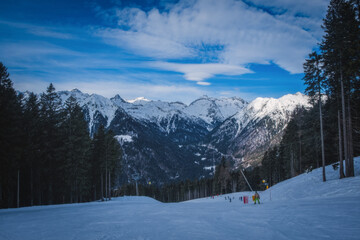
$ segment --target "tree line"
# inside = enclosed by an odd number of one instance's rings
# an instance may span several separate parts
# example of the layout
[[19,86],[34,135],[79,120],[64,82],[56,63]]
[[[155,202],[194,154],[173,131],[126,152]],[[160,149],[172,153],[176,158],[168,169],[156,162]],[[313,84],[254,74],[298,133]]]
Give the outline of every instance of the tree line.
[[[142,196],[148,196],[163,202],[178,202],[201,198],[214,196],[236,192],[243,191],[249,191],[253,188],[257,190],[264,190],[266,186],[262,183],[262,179],[258,170],[249,169],[245,170],[241,169],[234,169],[230,160],[222,157],[221,162],[215,168],[215,172],[212,178],[202,178],[194,180],[188,180],[176,182],[159,186],[147,183],[138,185],[138,194]],[[137,195],[135,183],[129,183],[122,186],[115,192],[115,196],[133,196]]]
[[92,139],[90,138],[89,131],[82,109],[72,96],[63,104],[52,83],[40,97],[33,93],[28,93],[24,96],[15,91],[6,67],[0,62],[0,156],[1,160],[0,177],[0,207],[4,208],[50,204],[67,203],[75,203],[109,198],[115,174],[120,169],[121,148],[111,131],[107,131],[102,125]]

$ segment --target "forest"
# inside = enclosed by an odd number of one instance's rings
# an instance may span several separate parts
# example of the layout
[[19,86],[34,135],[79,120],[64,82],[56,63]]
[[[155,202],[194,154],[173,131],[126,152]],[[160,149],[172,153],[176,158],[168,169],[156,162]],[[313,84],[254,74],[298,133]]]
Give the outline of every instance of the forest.
[[91,140],[83,111],[74,98],[69,98],[62,107],[61,101],[55,90],[54,86],[50,84],[46,92],[41,94],[39,99],[34,93],[30,93],[25,97],[14,90],[13,85],[6,67],[0,62],[0,154],[1,158],[0,179],[0,207],[4,208],[63,203],[74,203],[109,198],[111,186],[114,180],[115,172],[120,170],[121,149],[113,133],[101,127]]

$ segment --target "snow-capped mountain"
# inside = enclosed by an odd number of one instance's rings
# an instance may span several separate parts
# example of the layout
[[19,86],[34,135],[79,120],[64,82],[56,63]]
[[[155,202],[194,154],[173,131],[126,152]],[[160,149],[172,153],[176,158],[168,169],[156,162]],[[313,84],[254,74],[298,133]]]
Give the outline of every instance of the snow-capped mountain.
[[140,174],[144,181],[163,182],[173,179],[199,178],[213,173],[213,166],[224,156],[231,158],[237,164],[241,164],[245,167],[258,164],[267,147],[279,141],[295,107],[299,105],[308,107],[308,100],[306,96],[300,93],[293,95],[287,95],[279,99],[269,98],[258,98],[249,103],[240,98],[224,98],[218,99],[204,96],[187,105],[180,102],[173,102],[153,101],[143,98],[126,101],[118,95],[110,99],[95,94],[89,95],[76,89],[71,91],[60,91],[59,95],[64,103],[71,96],[77,99],[84,111],[91,135],[95,133],[101,124],[114,131],[123,148],[124,160],[124,181],[129,180],[131,175],[135,173]]
[[65,103],[70,96],[74,97],[82,108],[85,114],[85,117],[89,125],[89,130],[92,136],[94,132],[96,132],[99,126],[103,125],[108,128],[115,115],[115,113],[118,108],[116,104],[111,100],[102,96],[95,94],[91,94],[91,95],[84,93],[77,89],[75,89],[71,91],[62,91],[58,92],[63,104]]
[[192,102],[188,107],[184,108],[184,112],[191,116],[195,117],[200,118],[206,122],[212,128],[222,122],[229,117],[235,114],[247,106],[247,102],[240,98],[232,97],[234,98],[223,98],[219,99],[213,98],[209,98],[208,96],[204,96]]
[[308,97],[300,93],[286,95],[278,99],[270,98],[257,98],[240,111],[235,115],[228,119],[211,132],[210,144],[223,153],[231,155],[235,161],[246,166],[255,165],[261,160],[264,152],[268,147],[280,142],[284,130],[291,118],[291,116],[296,107],[302,107],[309,108]]

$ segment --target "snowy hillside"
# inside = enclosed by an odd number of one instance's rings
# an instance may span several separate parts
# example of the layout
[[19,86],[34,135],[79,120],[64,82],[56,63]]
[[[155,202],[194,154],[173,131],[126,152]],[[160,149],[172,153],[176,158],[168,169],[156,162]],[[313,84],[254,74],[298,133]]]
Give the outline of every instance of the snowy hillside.
[[226,196],[231,197],[232,201],[226,200],[224,196],[200,199],[179,203],[164,204],[147,197],[120,197],[108,202],[95,202],[89,203],[31,207],[16,209],[0,209],[0,240],[39,240],[46,239],[58,240],[71,239],[78,240],[101,239],[167,239],[272,239],[276,240],[295,239],[359,239],[360,233],[360,157],[355,160],[356,177],[338,180],[338,171],[334,171],[330,165],[326,169],[328,182],[322,182],[321,169],[314,170],[278,184],[264,192],[260,192],[261,200],[261,205],[245,204],[239,200],[239,196],[251,196],[251,192],[234,193]]

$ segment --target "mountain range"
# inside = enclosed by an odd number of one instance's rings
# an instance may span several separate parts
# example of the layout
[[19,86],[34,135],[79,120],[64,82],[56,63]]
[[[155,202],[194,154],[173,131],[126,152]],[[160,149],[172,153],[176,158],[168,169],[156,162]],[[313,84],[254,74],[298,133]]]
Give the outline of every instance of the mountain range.
[[99,95],[82,93],[78,88],[71,91],[63,91],[57,92],[64,103],[71,95],[76,99],[84,111],[91,136],[95,133],[100,125],[112,130],[121,145],[123,152],[122,174],[118,177],[120,182],[132,181],[135,175],[143,182],[153,182],[159,184],[173,180],[197,179],[211,176],[214,171],[214,166],[220,162],[221,158],[225,157],[232,161],[235,167],[245,168],[259,165],[262,157],[267,148],[279,142],[292,114],[296,107],[310,107],[307,96],[300,93],[286,95],[278,99],[270,98],[257,98],[250,103],[238,97],[216,99],[204,96],[187,105],[180,102],[173,102],[153,101],[142,98],[126,101],[118,95],[110,99]]

